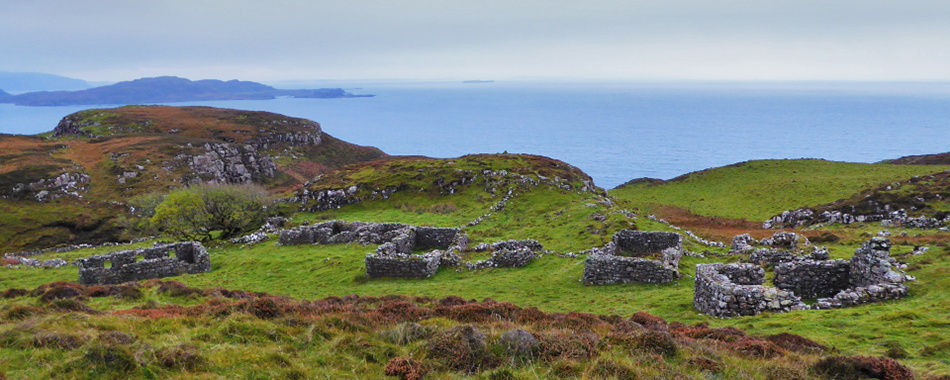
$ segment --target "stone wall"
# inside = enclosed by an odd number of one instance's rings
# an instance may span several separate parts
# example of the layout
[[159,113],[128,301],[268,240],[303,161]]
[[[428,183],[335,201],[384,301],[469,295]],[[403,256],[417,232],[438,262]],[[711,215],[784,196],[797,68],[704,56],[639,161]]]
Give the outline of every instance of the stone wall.
[[612,241],[602,248],[589,251],[585,264],[583,281],[588,284],[608,284],[636,282],[658,284],[671,282],[679,278],[678,263],[684,252],[682,245],[682,239],[679,234],[663,232],[645,232],[629,230],[619,231],[614,235]]
[[[807,259],[785,262],[775,266],[774,288],[760,286],[764,281],[764,268],[754,264],[702,264],[697,267],[696,286],[694,296],[694,308],[711,315],[726,317],[757,314],[764,311],[779,312],[809,308],[791,302],[793,298],[817,299],[814,309],[830,309],[900,298],[907,295],[908,287],[902,283],[915,279],[900,271],[895,265],[896,261],[889,256],[890,242],[887,238],[875,237],[861,246],[850,260],[813,260]],[[813,256],[828,253],[816,251]]]
[[821,261],[807,260],[781,264],[775,267],[775,275],[773,282],[778,289],[789,290],[806,299],[814,299],[824,297],[831,297],[850,286],[850,263],[845,260],[831,260]]
[[373,223],[361,222],[329,221],[309,226],[303,226],[291,229],[281,230],[279,239],[280,245],[319,244],[343,244],[356,242],[364,245],[375,244],[381,244],[391,241],[401,234],[403,230],[412,226],[396,223]]
[[416,278],[425,278],[433,276],[440,266],[443,252],[439,251],[434,251],[423,255],[405,254],[385,254],[371,253],[367,255],[365,259],[366,271],[366,276],[370,278],[389,277]]
[[728,317],[754,315],[764,312],[787,312],[793,310],[808,309],[798,296],[791,292],[761,285],[764,281],[764,271],[759,265],[738,263],[727,264],[697,264],[694,297],[694,307],[698,310],[709,315],[719,317]]
[[890,257],[889,252],[891,244],[887,238],[875,237],[862,245],[848,263],[850,287],[837,292],[833,297],[817,299],[816,308],[825,309],[846,307],[869,303],[901,298],[907,295],[908,289],[904,282],[914,280],[913,276],[908,276],[896,268],[894,259]]
[[194,242],[177,243],[160,245],[153,247],[121,251],[104,255],[100,255],[78,260],[79,270],[79,283],[84,284],[117,284],[127,282],[181,275],[187,273],[198,273],[209,272],[211,268],[210,258],[207,251],[200,243]]

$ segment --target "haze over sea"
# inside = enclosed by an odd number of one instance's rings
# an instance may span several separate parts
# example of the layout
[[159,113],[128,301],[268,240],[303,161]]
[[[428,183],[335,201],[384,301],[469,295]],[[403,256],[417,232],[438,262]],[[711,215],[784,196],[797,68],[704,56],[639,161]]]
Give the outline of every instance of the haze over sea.
[[[460,82],[317,82],[274,85],[279,88],[345,87],[351,93],[378,95],[373,98],[329,99],[291,99],[173,103],[178,106],[196,105],[272,112],[319,121],[325,132],[352,143],[375,146],[390,154],[454,157],[472,153],[524,153],[539,154],[563,160],[589,173],[600,187],[611,188],[635,178],[648,177],[667,179],[692,171],[754,159],[779,158],[820,158],[840,161],[873,162],[902,156],[950,151],[950,83],[601,83],[500,82],[468,85]],[[45,107],[21,107],[0,104],[0,133],[32,134],[50,131],[63,116],[95,106]]]

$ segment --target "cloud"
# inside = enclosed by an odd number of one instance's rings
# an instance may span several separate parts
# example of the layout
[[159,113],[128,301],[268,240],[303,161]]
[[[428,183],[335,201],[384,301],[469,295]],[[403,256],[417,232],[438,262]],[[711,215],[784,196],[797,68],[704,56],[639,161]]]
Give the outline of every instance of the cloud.
[[12,0],[0,4],[1,69],[68,74],[92,80],[120,80],[149,75],[181,75],[193,78],[238,78],[256,80],[341,78],[526,77],[621,79],[763,79],[949,80],[950,2],[914,0],[902,1],[865,0],[701,1],[694,0],[646,1],[431,1],[427,0],[275,1],[116,1]]

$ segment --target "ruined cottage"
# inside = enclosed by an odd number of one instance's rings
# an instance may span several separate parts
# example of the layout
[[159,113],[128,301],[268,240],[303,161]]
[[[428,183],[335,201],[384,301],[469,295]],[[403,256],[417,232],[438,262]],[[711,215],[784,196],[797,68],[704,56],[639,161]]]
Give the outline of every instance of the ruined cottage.
[[658,284],[672,282],[680,277],[678,269],[679,262],[684,252],[681,234],[665,232],[646,232],[631,230],[623,230],[614,235],[611,242],[603,247],[589,251],[585,263],[583,282],[587,284],[644,283]]
[[157,245],[153,247],[119,251],[114,253],[94,256],[78,260],[79,272],[79,282],[84,285],[97,284],[118,284],[126,282],[190,274],[209,272],[212,268],[208,252],[203,245],[197,242],[182,242],[178,243]]

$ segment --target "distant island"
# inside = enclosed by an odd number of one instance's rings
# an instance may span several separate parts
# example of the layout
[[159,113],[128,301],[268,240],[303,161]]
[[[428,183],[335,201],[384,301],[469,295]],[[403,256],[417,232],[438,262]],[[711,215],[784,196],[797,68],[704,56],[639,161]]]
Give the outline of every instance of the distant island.
[[475,84],[490,83],[494,83],[494,80],[466,80],[462,82],[466,84]]
[[0,71],[0,89],[13,92],[47,91],[60,90],[80,90],[87,89],[94,86],[86,81],[79,79],[44,73],[26,72],[14,72]]
[[204,80],[192,81],[188,79],[170,76],[145,78],[77,91],[47,91],[31,92],[15,95],[9,94],[0,90],[0,103],[10,103],[22,106],[56,106],[79,105],[162,103],[221,100],[265,100],[283,96],[298,98],[340,98],[371,97],[375,95],[360,95],[348,93],[340,88],[331,88],[288,90],[278,89],[257,82],[233,80],[228,81],[214,80]]

